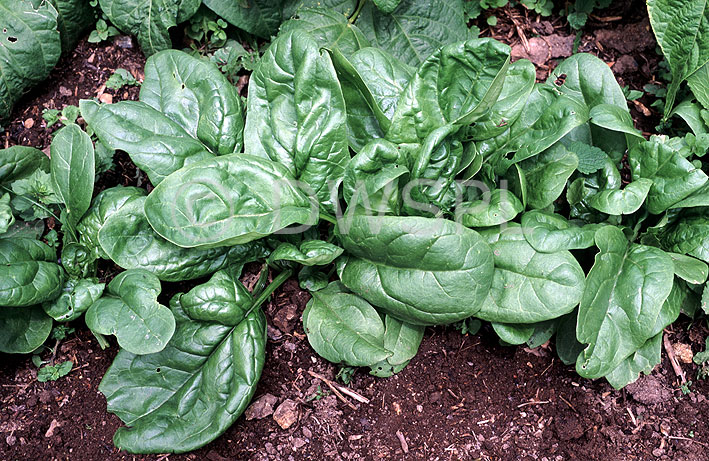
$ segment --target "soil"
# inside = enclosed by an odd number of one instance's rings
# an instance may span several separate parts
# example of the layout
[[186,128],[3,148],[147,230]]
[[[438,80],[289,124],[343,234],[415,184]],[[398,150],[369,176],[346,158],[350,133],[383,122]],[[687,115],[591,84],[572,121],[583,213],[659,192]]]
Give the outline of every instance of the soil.
[[[489,325],[475,335],[464,335],[452,328],[428,328],[418,354],[402,372],[388,379],[377,379],[357,369],[347,387],[368,399],[368,403],[340,399],[311,371],[334,381],[338,368],[318,357],[306,340],[299,318],[310,296],[289,279],[264,307],[269,323],[266,365],[251,409],[220,437],[199,451],[184,455],[133,455],[118,451],[112,444],[112,435],[122,422],[106,410],[106,401],[98,391],[99,383],[117,351],[115,344],[103,351],[81,321],[70,325],[77,330],[59,344],[54,361],[73,360],[75,369],[55,382],[40,383],[30,356],[0,355],[0,460],[191,460],[420,459],[431,460],[478,459],[533,460],[597,459],[612,460],[662,459],[709,460],[709,434],[704,423],[709,417],[709,382],[697,378],[697,365],[682,362],[681,367],[692,384],[683,388],[666,355],[653,373],[618,392],[605,382],[584,380],[557,360],[552,343],[536,349],[500,346]],[[124,36],[111,43],[97,46],[82,41],[74,53],[63,58],[46,84],[20,101],[4,139],[6,145],[21,144],[46,148],[54,128],[47,130],[41,116],[42,108],[61,108],[82,98],[111,94],[113,101],[137,98],[137,88],[108,91],[102,86],[115,68],[124,67],[140,80],[144,57]],[[638,89],[656,78],[658,58],[641,3],[616,2],[602,17],[592,18],[579,43],[579,50],[599,54],[618,74],[619,83]],[[518,57],[527,52],[522,35],[532,50],[547,46],[538,77],[543,80],[559,59],[571,53],[572,38],[563,19],[546,20],[519,8],[495,10],[499,25],[491,29],[479,20],[483,35],[492,35],[510,44]],[[707,329],[684,318],[665,332],[670,343],[696,353],[703,350]],[[115,170],[101,177],[100,187],[146,182],[126,156],[118,155]],[[650,106],[652,98],[644,95],[632,111],[637,124],[650,132],[659,116]],[[185,290],[180,284],[169,284],[164,291]],[[41,355],[46,361],[54,355],[48,347]],[[250,277],[259,267],[248,267],[246,273]],[[106,264],[104,274],[118,269]]]

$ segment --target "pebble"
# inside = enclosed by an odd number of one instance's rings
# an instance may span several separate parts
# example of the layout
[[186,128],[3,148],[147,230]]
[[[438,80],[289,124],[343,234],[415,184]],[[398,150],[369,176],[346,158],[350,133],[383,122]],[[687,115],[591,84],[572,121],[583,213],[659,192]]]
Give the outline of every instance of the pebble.
[[25,120],[23,124],[26,129],[29,129],[33,127],[35,122],[34,123],[34,119],[30,118],[29,118]]
[[290,399],[287,399],[278,406],[273,414],[273,418],[282,429],[287,429],[297,422],[298,418],[298,408],[297,403]]
[[261,396],[250,405],[245,412],[245,417],[247,420],[260,419],[264,418],[273,414],[275,405],[278,400],[278,398],[271,394],[268,393]]
[[104,93],[99,96],[99,100],[103,103],[110,104],[112,104],[113,100],[113,96],[111,94],[107,93]]

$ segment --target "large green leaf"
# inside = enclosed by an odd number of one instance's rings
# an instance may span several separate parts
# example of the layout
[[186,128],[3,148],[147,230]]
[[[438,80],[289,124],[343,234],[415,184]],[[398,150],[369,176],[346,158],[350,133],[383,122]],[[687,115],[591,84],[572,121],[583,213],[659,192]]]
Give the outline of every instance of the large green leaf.
[[528,206],[533,209],[541,209],[550,205],[561,196],[568,180],[579,165],[578,157],[574,153],[568,151],[562,144],[558,143],[536,156],[518,164],[525,176],[527,187],[526,197]]
[[288,0],[248,0],[244,1],[222,0],[203,0],[204,4],[218,15],[233,25],[259,37],[268,39],[277,32],[279,26],[285,18],[283,12],[284,4],[288,3]]
[[337,49],[348,57],[358,50],[369,45],[367,40],[359,29],[348,21],[347,16],[340,12],[332,9],[314,8],[305,7],[297,9],[297,19],[292,19],[281,25],[279,34],[284,34],[293,29],[300,29],[308,33],[317,42],[320,47],[330,49]]
[[588,204],[595,209],[610,215],[634,214],[642,205],[646,198],[654,182],[645,178],[640,178],[627,185],[624,190],[616,189],[609,189],[603,190],[592,196],[588,199]]
[[251,310],[253,300],[249,293],[235,277],[223,271],[215,274],[209,282],[198,286],[185,295],[174,297],[170,305],[176,320],[175,334],[164,350],[158,353],[138,356],[121,349],[98,388],[106,397],[109,411],[119,416],[130,427],[118,429],[113,439],[117,447],[135,453],[180,453],[196,449],[212,441],[225,431],[243,412],[254,394],[265,361],[266,321],[261,309]]
[[51,157],[51,176],[55,186],[55,191],[66,206],[66,218],[71,227],[76,225],[90,206],[94,187],[95,169],[95,160],[93,144],[89,136],[76,124],[71,124],[56,132],[50,147]]
[[677,221],[666,227],[659,233],[659,239],[664,249],[672,252],[691,255],[705,262],[709,263],[709,221],[704,213],[699,212],[680,217]]
[[652,179],[652,185],[649,190],[646,202],[646,207],[650,213],[659,214],[698,190],[707,182],[707,176],[701,169],[696,167],[665,143],[650,141],[641,143],[631,149],[628,155],[633,181],[643,178]]
[[547,253],[554,253],[562,250],[583,249],[591,247],[595,244],[595,233],[600,225],[594,224],[581,225],[568,221],[561,215],[534,210],[524,214],[521,219],[522,229],[526,240],[536,251]]
[[149,56],[160,51],[172,48],[172,43],[170,38],[169,29],[179,23],[187,20],[196,12],[200,5],[200,0],[98,0],[101,9],[115,26],[124,32],[136,36],[144,54]]
[[470,202],[462,202],[456,208],[456,221],[468,227],[486,227],[499,225],[512,220],[525,208],[517,197],[510,191],[506,189],[496,189],[488,193],[484,193],[482,198],[478,200]]
[[600,251],[596,256],[594,265],[588,275],[579,310],[577,336],[580,342],[588,345],[577,360],[576,368],[581,377],[594,378],[606,375],[637,350],[651,337],[657,333],[654,329],[662,307],[670,292],[674,275],[672,259],[661,250],[647,246],[629,243],[621,230],[610,225],[596,231],[595,240]]
[[396,109],[400,97],[412,76],[413,69],[379,48],[366,47],[347,57],[338,50],[331,50],[332,59],[340,80],[346,105],[349,142],[354,151],[360,152],[368,142],[376,138],[383,138],[390,125],[390,121]]
[[709,61],[709,9],[705,0],[694,1],[674,0],[648,0],[647,5],[650,21],[658,43],[671,70],[672,80],[669,86],[665,104],[665,117],[668,116],[673,107],[676,94],[680,84]]
[[442,0],[433,5],[427,0],[402,0],[396,9],[389,14],[382,14],[373,2],[366,2],[355,23],[374,46],[385,49],[404,62],[416,66],[423,62],[436,50],[442,46],[468,38],[470,34],[465,23],[462,0]]
[[9,118],[13,104],[30,88],[46,78],[59,59],[61,52],[60,34],[57,28],[58,13],[49,1],[39,2],[28,0],[2,0],[0,4],[0,61],[0,122]]
[[495,332],[499,337],[503,345],[520,345],[530,340],[535,330],[535,325],[515,324],[508,324],[493,322],[492,326]]
[[38,169],[45,171],[49,171],[49,158],[42,152],[35,148],[17,145],[4,149],[0,149],[0,184],[7,184],[17,179],[21,179],[28,176]]
[[155,185],[159,184],[165,177],[186,165],[209,158],[213,156],[200,141],[194,138],[179,124],[146,103],[135,101],[123,101],[113,104],[100,104],[89,100],[81,100],[80,104],[81,114],[102,143],[112,149],[118,149],[126,151],[137,166],[148,174],[150,181]]
[[485,38],[465,41],[445,46],[426,59],[414,75],[400,98],[386,134],[389,140],[396,143],[408,143],[419,144],[435,130],[444,126],[469,124],[486,115],[496,101],[502,89],[505,73],[509,65],[510,50],[508,46],[494,40]]
[[562,250],[554,253],[541,253],[534,250],[525,239],[520,226],[516,224],[511,224],[501,232],[497,229],[483,231],[482,236],[487,239],[493,251],[495,270],[491,288],[487,299],[475,316],[487,321],[512,324],[529,324],[557,318],[572,311],[579,302],[583,293],[585,276],[579,264],[570,252]]
[[312,298],[308,303],[303,314],[303,325],[310,344],[320,356],[334,363],[341,363],[351,366],[370,366],[386,359],[393,354],[384,347],[385,326],[377,311],[365,300],[354,294],[348,292],[340,282],[333,282],[325,289],[312,293]]
[[0,352],[7,353],[22,353],[24,354],[32,352],[43,344],[49,336],[52,329],[53,322],[51,317],[47,316],[39,305],[31,307],[0,307]]
[[85,315],[86,324],[93,332],[105,335],[115,335],[121,348],[136,354],[150,354],[163,350],[175,331],[175,319],[168,308],[158,303],[157,298],[161,290],[160,280],[147,270],[133,269],[121,273],[112,280],[107,287],[107,293],[90,306]]
[[659,333],[646,341],[643,345],[630,356],[623,361],[613,370],[605,376],[608,381],[614,388],[618,389],[622,388],[638,379],[640,373],[649,374],[661,360],[662,339],[663,333]]
[[293,224],[313,223],[317,217],[317,210],[301,190],[296,188],[288,170],[282,165],[260,157],[242,154],[231,154],[192,164],[171,175],[158,185],[145,201],[145,213],[149,223],[157,233],[170,242],[183,247],[205,247],[222,246],[246,243],[271,234]]
[[117,186],[105,190],[99,193],[93,200],[91,206],[77,226],[80,243],[90,250],[95,258],[109,259],[101,247],[98,236],[101,228],[110,216],[132,200],[146,195],[146,190],[135,187],[129,187]]
[[145,64],[145,78],[140,90],[140,101],[144,102],[177,123],[194,138],[200,141],[213,153],[219,155],[241,152],[243,145],[243,109],[238,91],[214,65],[178,50],[166,50],[150,57]]
[[416,325],[426,325],[451,323],[469,317],[479,310],[489,290],[494,270],[492,255],[489,247],[478,233],[450,221],[439,219],[412,217],[380,217],[354,216],[350,223],[340,222],[337,232],[342,245],[350,255],[340,270],[340,278],[348,288],[388,314],[408,323]]
[[225,246],[217,248],[182,248],[162,238],[152,229],[144,214],[145,197],[139,197],[126,204],[106,219],[99,232],[98,239],[101,246],[110,259],[125,269],[145,269],[157,276],[161,280],[178,282],[202,277],[213,273],[229,264],[243,264],[265,255],[265,249],[257,242],[229,247]]
[[23,238],[13,238],[9,239],[0,239],[0,306],[17,307],[31,306],[55,298],[61,291],[64,279],[64,270],[56,263],[57,259],[54,250],[40,241]]
[[308,184],[327,211],[335,211],[336,197],[331,189],[341,181],[346,163],[349,159],[345,105],[340,85],[328,53],[320,50],[314,39],[301,30],[291,30],[275,39],[260,61],[259,66],[250,78],[245,136],[249,141],[246,145],[246,153],[271,159],[285,166],[293,178]]

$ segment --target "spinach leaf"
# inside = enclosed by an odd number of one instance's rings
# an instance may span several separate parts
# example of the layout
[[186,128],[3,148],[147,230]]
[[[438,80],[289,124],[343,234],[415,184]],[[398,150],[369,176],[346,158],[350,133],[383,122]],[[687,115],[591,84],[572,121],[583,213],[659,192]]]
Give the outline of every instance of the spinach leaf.
[[345,166],[350,157],[348,148],[345,104],[339,82],[328,53],[321,51],[313,38],[297,28],[280,35],[272,43],[249,80],[249,93],[245,137],[253,141],[246,144],[246,154],[268,158],[284,166],[293,178],[309,185],[326,211],[334,211],[336,200],[334,190],[341,180]]
[[126,204],[107,218],[98,233],[99,243],[107,256],[124,269],[145,269],[165,281],[182,281],[196,279],[210,274],[230,264],[242,264],[265,256],[266,251],[259,242],[249,243],[230,247],[224,246],[217,248],[182,248],[160,237],[149,224],[144,214],[145,197],[137,197]]
[[320,265],[326,265],[331,263],[343,253],[343,249],[332,244],[321,240],[304,240],[297,246],[287,242],[280,243],[268,257],[268,262],[281,261],[293,261],[307,266]]
[[602,190],[588,198],[588,204],[595,209],[607,214],[612,215],[631,214],[636,212],[642,205],[646,198],[653,183],[651,180],[644,178],[639,178],[626,186],[624,190],[616,189],[610,189]]
[[90,207],[94,184],[95,174],[95,160],[93,144],[89,136],[76,124],[71,124],[61,129],[55,134],[50,147],[51,157],[51,175],[57,195],[66,206],[66,218],[70,227],[74,227]]
[[[134,453],[181,453],[201,447],[218,437],[242,414],[254,394],[265,360],[266,332],[266,318],[259,308],[252,309],[253,300],[242,284],[227,272],[217,272],[208,283],[199,285],[183,296],[176,295],[169,304],[176,321],[175,335],[161,352],[144,355],[136,355],[121,349],[98,388],[106,396],[109,411],[118,415],[128,427],[118,429],[114,437],[116,446]],[[155,380],[160,380],[161,386],[155,386]],[[155,427],[163,428],[155,433]]]
[[217,68],[209,63],[178,50],[167,50],[151,56],[147,61],[145,67],[145,78],[140,91],[140,100],[160,112],[179,125],[192,137],[198,140],[213,154],[220,155],[241,152],[243,144],[243,110],[240,97],[236,89]]
[[44,153],[37,149],[20,145],[10,147],[6,149],[0,149],[0,184],[8,184],[13,181],[25,178],[37,170],[49,171],[49,159]]
[[409,361],[415,356],[422,340],[424,331],[423,327],[412,325],[402,322],[391,316],[386,315],[384,319],[385,328],[384,337],[384,347],[393,354],[377,364],[370,365],[371,370],[369,374],[379,377],[388,377],[399,372],[408,365]]
[[64,278],[64,270],[56,263],[57,259],[54,250],[40,241],[23,238],[13,238],[11,239],[0,239],[0,306],[17,307],[31,306],[55,298],[62,289]]
[[519,345],[528,341],[534,333],[535,328],[534,325],[512,324],[508,324],[493,322],[492,326],[495,332],[499,337],[503,345]]
[[519,168],[524,172],[527,188],[526,198],[528,206],[533,209],[542,209],[550,205],[561,196],[568,180],[579,165],[579,161],[575,154],[567,149],[561,144],[557,143],[533,158],[527,159],[519,164]]
[[157,233],[168,241],[183,247],[214,247],[246,243],[274,233],[292,224],[310,224],[317,218],[317,208],[314,217],[310,201],[301,190],[295,187],[291,175],[284,166],[264,158],[241,154],[232,154],[189,165],[169,176],[156,187],[146,200],[144,210],[149,223]]
[[524,208],[519,199],[511,192],[505,189],[496,189],[488,193],[484,193],[482,198],[478,200],[470,202],[463,202],[456,207],[456,221],[467,227],[485,227],[494,226],[508,222],[515,218]]
[[536,251],[544,253],[553,253],[563,250],[582,249],[592,247],[595,243],[595,233],[601,225],[595,224],[582,225],[566,220],[563,216],[553,213],[548,213],[538,210],[534,210],[523,214],[521,221],[522,229],[526,240]]
[[45,342],[49,336],[52,329],[53,319],[46,315],[40,306],[33,306],[31,307],[0,307],[0,352],[7,353],[31,353]]
[[616,368],[620,363],[637,350],[651,337],[658,333],[654,329],[663,304],[669,295],[674,277],[672,259],[661,250],[648,246],[629,243],[621,230],[612,226],[606,226],[596,231],[595,240],[600,251],[596,256],[594,265],[588,275],[578,314],[577,337],[580,342],[588,345],[577,360],[576,369],[581,376],[592,378],[604,376]]
[[584,288],[585,275],[575,258],[567,251],[562,250],[552,253],[541,253],[534,250],[525,239],[520,225],[511,224],[502,231],[496,229],[483,231],[481,235],[487,240],[492,249],[495,269],[489,294],[481,309],[473,315],[481,319],[499,323],[516,324],[529,324],[557,318],[572,311],[580,301]]
[[0,15],[3,19],[3,25],[0,31],[0,99],[0,121],[8,120],[13,105],[26,91],[46,78],[59,59],[61,52],[61,42],[58,28],[58,12],[49,1],[39,2],[28,0],[13,0],[0,3]]
[[480,308],[490,288],[494,269],[492,255],[489,247],[478,233],[450,221],[439,219],[412,217],[379,217],[355,216],[347,229],[341,221],[336,231],[341,244],[350,255],[339,270],[341,279],[345,286],[389,315],[414,325],[446,324],[461,320],[475,314]]
[[57,27],[60,33],[62,46],[62,52],[66,53],[71,52],[78,41],[86,30],[95,24],[96,18],[93,10],[87,0],[50,0],[53,5],[56,9],[58,14],[57,19],[58,26]]
[[121,273],[112,280],[107,287],[107,294],[95,301],[87,310],[85,316],[86,324],[93,332],[104,335],[115,335],[121,348],[136,354],[150,354],[163,350],[175,331],[175,320],[168,308],[158,303],[157,298],[161,290],[160,280],[148,271],[140,269],[133,269]]
[[345,15],[338,11],[330,9],[302,7],[297,10],[297,18],[289,20],[281,25],[279,35],[295,29],[300,29],[310,34],[321,47],[331,50],[337,49],[347,57],[360,49],[369,46],[369,43],[357,26],[350,23]]
[[57,299],[49,302],[45,302],[42,306],[47,315],[59,322],[66,322],[76,320],[96,301],[100,298],[103,293],[105,284],[92,279],[69,279],[64,286],[60,295]]

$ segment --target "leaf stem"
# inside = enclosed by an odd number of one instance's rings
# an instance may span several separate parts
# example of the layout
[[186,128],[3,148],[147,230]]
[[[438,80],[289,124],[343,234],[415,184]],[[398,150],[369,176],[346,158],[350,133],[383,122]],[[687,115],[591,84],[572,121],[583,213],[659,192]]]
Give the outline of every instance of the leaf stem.
[[320,212],[319,215],[320,219],[321,219],[335,225],[337,225],[337,221],[336,218],[326,213]]
[[282,285],[292,274],[292,269],[287,269],[282,272],[276,276],[273,280],[257,297],[254,301],[247,315],[252,311],[257,308],[266,301],[275,290]]
[[357,7],[350,18],[349,19],[349,24],[354,24],[354,23],[358,17],[363,7],[367,0],[359,0]]

